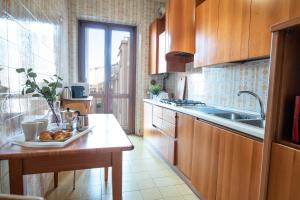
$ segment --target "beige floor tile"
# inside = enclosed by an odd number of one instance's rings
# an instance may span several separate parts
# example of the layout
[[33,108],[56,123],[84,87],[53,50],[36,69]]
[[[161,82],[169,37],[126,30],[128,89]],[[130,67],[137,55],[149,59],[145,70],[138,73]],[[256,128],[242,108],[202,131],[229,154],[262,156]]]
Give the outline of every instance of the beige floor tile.
[[162,199],[167,200],[185,200],[184,197],[185,196],[178,196],[176,197],[165,197]]
[[184,197],[184,200],[200,200],[196,195],[192,194],[190,195],[186,195],[182,196]]
[[182,184],[182,181],[172,176],[169,177],[155,178],[154,181],[157,187],[166,186],[170,186],[175,185]]
[[153,180],[151,179],[145,179],[137,181],[138,183],[138,189],[143,190],[141,189],[146,189],[156,187],[156,186]]
[[159,188],[149,188],[151,189],[140,190],[141,193],[144,200],[154,200],[161,199],[162,197],[162,196],[159,190],[157,189]]
[[180,190],[179,192],[176,186],[166,186],[164,187],[159,187],[160,192],[164,198],[169,197],[174,197],[181,196]]
[[182,185],[178,185],[176,186],[178,191],[179,191],[181,195],[187,195],[194,194],[190,188],[185,184],[180,184]]
[[133,191],[131,192],[124,192],[122,196],[123,196],[123,200],[143,200],[143,198],[140,192],[138,191]]

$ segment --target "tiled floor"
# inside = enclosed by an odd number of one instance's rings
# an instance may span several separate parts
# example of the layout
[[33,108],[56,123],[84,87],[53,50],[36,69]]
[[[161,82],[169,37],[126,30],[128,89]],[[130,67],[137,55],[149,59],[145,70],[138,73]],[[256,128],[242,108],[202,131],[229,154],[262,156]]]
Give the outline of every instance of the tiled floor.
[[[156,199],[163,200],[199,200],[188,187],[170,168],[170,167],[145,145],[142,138],[133,136],[129,137],[135,147],[135,150],[123,153],[123,200],[152,200]],[[103,169],[94,169],[90,170],[81,170],[76,172],[76,189],[72,191],[73,172],[61,172],[59,175],[59,187],[49,193],[46,198],[48,200],[78,199],[89,200],[96,200],[100,199],[105,200],[112,200],[111,174],[109,176],[109,180],[106,186],[103,179]]]

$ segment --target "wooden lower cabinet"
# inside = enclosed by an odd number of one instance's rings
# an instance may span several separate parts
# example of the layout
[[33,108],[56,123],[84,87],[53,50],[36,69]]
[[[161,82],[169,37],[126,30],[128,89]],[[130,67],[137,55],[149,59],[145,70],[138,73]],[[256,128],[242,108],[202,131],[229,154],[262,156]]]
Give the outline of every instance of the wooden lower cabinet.
[[176,159],[176,164],[178,168],[187,178],[191,178],[192,162],[193,138],[194,130],[194,117],[185,114],[179,113],[177,113],[177,144],[176,148],[177,152]]
[[220,135],[222,134],[222,130],[218,129],[213,126],[199,120],[195,120],[194,126],[193,147],[192,165],[191,182],[192,184],[202,196],[205,200],[215,199],[216,196],[217,186],[218,162],[219,152]]
[[257,141],[223,129],[199,120],[195,120],[194,131],[193,148],[192,167],[191,182],[203,198],[207,200],[258,200],[259,196],[259,192],[262,157],[262,143]]
[[300,198],[300,151],[277,143],[272,143],[271,158],[269,178],[268,191],[268,195],[267,200],[299,200]]
[[174,160],[175,153],[174,155],[175,147],[175,139],[164,133],[160,130],[159,129],[154,127],[153,124],[155,124],[155,119],[157,119],[161,120],[162,119],[156,117],[153,113],[153,105],[149,103],[144,103],[144,139],[154,147],[170,164],[174,164]]
[[259,200],[259,192],[261,171],[262,157],[262,143],[252,139],[244,137],[240,135],[224,130],[223,130],[220,137],[219,152],[218,172],[217,189],[216,200]]

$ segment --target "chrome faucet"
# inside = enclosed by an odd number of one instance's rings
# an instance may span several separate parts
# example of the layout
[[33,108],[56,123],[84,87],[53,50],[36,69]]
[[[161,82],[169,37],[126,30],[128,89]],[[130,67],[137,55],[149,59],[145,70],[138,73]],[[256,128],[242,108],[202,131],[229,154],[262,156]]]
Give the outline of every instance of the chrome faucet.
[[260,111],[261,119],[264,120],[265,120],[265,115],[263,103],[260,97],[255,93],[251,91],[239,91],[237,95],[239,96],[244,93],[247,93],[255,97],[259,102],[260,107]]

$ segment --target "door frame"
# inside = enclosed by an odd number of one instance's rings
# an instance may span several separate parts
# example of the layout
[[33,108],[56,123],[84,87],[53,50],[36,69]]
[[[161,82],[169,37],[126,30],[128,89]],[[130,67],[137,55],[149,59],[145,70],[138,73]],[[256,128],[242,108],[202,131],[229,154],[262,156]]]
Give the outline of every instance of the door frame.
[[102,22],[93,21],[85,20],[78,19],[78,82],[87,82],[87,73],[85,65],[85,37],[84,28],[90,27],[93,28],[100,28],[105,30],[105,71],[105,92],[104,96],[97,94],[91,95],[98,98],[102,98],[104,102],[104,113],[112,113],[109,109],[109,99],[117,98],[121,98],[124,96],[120,95],[113,96],[111,89],[111,38],[112,34],[111,33],[113,30],[118,31],[128,31],[130,34],[130,47],[129,81],[128,112],[128,130],[125,130],[130,134],[135,134],[135,121],[136,89],[136,37],[137,27],[128,25]]

